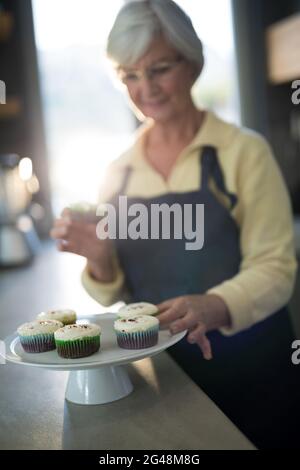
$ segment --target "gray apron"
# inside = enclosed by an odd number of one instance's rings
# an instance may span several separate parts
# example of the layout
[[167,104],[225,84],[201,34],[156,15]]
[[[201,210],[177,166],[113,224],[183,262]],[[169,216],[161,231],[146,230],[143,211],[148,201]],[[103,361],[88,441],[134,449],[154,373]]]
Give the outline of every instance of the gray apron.
[[[297,388],[300,393],[300,373],[291,362],[291,344],[294,338],[287,309],[283,308],[265,320],[238,334],[228,337],[214,331],[206,334],[211,341],[214,359],[210,361],[203,360],[200,348],[187,342],[186,337],[167,351],[185,372],[194,380],[258,448],[293,448],[300,438],[299,425],[299,410]],[[207,146],[199,155],[201,172],[201,184],[198,190],[184,193],[174,192],[151,198],[127,198],[128,206],[135,203],[141,203],[147,207],[149,215],[151,204],[180,204],[183,209],[185,204],[204,204],[205,217],[204,230],[204,245],[201,250],[189,251],[185,249],[186,239],[121,239],[114,240],[121,267],[125,274],[126,284],[133,302],[144,301],[159,303],[170,298],[185,295],[205,293],[208,289],[236,275],[239,271],[241,256],[239,242],[239,228],[228,210],[219,201],[209,187],[211,177],[220,191],[227,197],[232,209],[237,201],[236,196],[227,191],[215,148]],[[128,166],[119,192],[109,202],[114,204],[118,210],[118,195],[126,195],[126,188],[132,169]],[[171,235],[174,227],[171,219]]]

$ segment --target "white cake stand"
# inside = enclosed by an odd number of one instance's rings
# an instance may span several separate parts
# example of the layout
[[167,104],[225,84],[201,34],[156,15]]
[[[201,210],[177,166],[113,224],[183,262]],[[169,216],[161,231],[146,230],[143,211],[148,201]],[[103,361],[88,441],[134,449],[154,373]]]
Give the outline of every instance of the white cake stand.
[[122,398],[133,392],[133,386],[124,365],[157,354],[177,342],[184,337],[186,331],[173,335],[167,330],[160,330],[158,344],[150,348],[135,350],[128,350],[119,348],[113,328],[113,323],[117,316],[114,312],[96,315],[90,315],[81,319],[76,323],[96,323],[100,325],[102,330],[100,351],[91,356],[79,359],[65,359],[58,356],[56,350],[44,353],[29,354],[23,350],[16,332],[5,339],[5,353],[3,357],[8,361],[24,366],[39,367],[54,370],[70,370],[65,397],[68,401],[79,404],[91,405],[108,403]]

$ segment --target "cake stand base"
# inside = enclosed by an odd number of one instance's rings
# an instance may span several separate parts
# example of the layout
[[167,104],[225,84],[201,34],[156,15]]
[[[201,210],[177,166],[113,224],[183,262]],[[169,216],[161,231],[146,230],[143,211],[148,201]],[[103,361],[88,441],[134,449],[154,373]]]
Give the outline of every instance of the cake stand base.
[[70,372],[66,390],[65,398],[70,402],[83,405],[93,405],[109,403],[120,399],[130,394],[133,390],[133,385],[124,366],[103,366],[97,369],[75,370]]

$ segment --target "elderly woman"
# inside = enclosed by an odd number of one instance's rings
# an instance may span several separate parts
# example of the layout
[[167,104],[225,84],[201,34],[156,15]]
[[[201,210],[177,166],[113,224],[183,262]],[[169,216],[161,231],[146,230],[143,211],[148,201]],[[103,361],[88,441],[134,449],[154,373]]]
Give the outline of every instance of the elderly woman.
[[86,257],[87,263],[82,277],[83,285],[92,297],[105,306],[120,300],[131,301],[147,301],[158,304],[160,324],[174,333],[188,329],[187,336],[167,351],[190,376],[221,408],[238,427],[260,448],[293,446],[297,424],[296,387],[299,381],[291,361],[293,335],[286,307],[292,292],[296,268],[294,251],[291,208],[286,188],[269,146],[262,136],[223,121],[210,111],[196,108],[191,97],[191,88],[203,69],[202,45],[188,16],[172,0],[148,0],[128,3],[119,12],[108,39],[107,50],[128,93],[137,115],[145,121],[137,133],[134,145],[110,165],[101,193],[100,201],[113,203],[119,210],[119,195],[126,195],[128,206],[138,202],[150,210],[153,204],[178,204],[182,209],[187,205],[204,204],[204,246],[197,250],[186,250],[185,240],[173,236],[170,240],[148,238],[104,240],[97,239],[95,225],[72,219],[66,208],[51,232],[60,250],[73,252]]

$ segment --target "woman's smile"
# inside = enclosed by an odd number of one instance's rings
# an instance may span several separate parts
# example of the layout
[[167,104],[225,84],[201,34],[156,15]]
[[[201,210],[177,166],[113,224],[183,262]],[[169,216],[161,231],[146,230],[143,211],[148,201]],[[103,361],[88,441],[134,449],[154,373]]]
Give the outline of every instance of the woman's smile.
[[143,106],[150,107],[158,107],[163,105],[167,103],[168,101],[169,100],[165,98],[165,99],[158,100],[154,101],[144,101],[140,104]]

